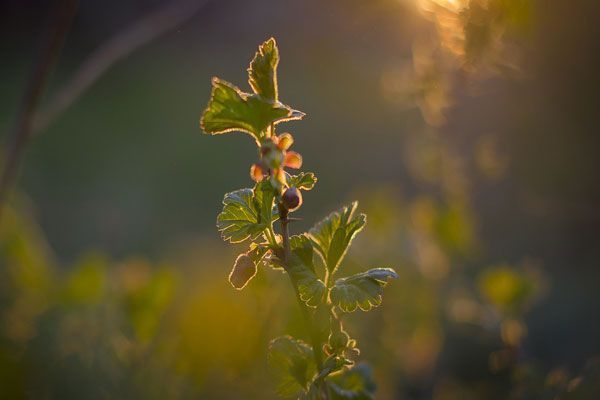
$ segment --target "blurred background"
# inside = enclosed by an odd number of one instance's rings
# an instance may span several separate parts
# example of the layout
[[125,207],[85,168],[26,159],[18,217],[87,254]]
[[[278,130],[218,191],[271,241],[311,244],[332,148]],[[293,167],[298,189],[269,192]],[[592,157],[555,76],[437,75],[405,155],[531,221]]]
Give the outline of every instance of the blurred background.
[[[102,1],[81,0],[39,107],[33,137],[24,153],[18,181],[0,219],[0,399],[276,399],[265,366],[268,340],[285,333],[306,337],[288,282],[276,271],[262,270],[243,292],[233,291],[226,279],[236,255],[242,250],[221,241],[214,225],[224,192],[251,186],[247,170],[256,157],[254,143],[245,135],[204,136],[197,121],[209,98],[211,77],[217,75],[247,90],[246,68],[259,43],[274,35],[280,47],[279,83],[281,101],[308,114],[304,121],[280,125],[293,133],[306,170],[320,177],[315,190],[306,193],[295,231],[306,229],[334,209],[356,198],[370,219],[345,264],[348,270],[392,265],[401,277],[387,287],[382,308],[352,316],[348,322],[377,381],[377,399],[600,399],[600,271],[600,173],[598,108],[600,104],[600,3],[590,0],[408,0]],[[0,139],[6,148],[40,44],[46,35],[60,1],[11,0],[0,3]],[[62,108],[61,96],[82,72],[95,77]]]

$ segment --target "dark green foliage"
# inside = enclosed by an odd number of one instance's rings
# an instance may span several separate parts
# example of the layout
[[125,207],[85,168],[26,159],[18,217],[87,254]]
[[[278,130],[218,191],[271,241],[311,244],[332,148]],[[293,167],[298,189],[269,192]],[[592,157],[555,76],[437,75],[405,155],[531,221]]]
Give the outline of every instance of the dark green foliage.
[[306,390],[307,390],[311,383],[316,370],[313,358],[313,353],[311,347],[305,343],[290,336],[284,336],[272,340],[269,346],[268,361],[270,368],[277,380],[277,390],[282,396],[289,397],[296,396]]
[[366,364],[360,364],[339,374],[330,377],[330,386],[332,390],[332,400],[342,399],[361,400],[369,400],[374,398],[374,394],[376,387],[373,378],[371,369]]

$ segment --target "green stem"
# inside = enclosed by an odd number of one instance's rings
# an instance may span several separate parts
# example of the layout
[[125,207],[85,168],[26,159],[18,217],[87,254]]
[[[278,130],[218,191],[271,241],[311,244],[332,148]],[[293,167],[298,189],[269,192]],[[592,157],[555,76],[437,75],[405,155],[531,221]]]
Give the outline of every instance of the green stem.
[[276,247],[277,245],[276,235],[275,234],[273,229],[272,222],[271,222],[268,227],[266,231],[265,230],[265,235],[268,241],[271,246]]
[[329,288],[329,282],[330,274],[328,269],[326,265],[325,269],[324,282],[324,283],[327,288]]
[[[310,338],[313,350],[313,354],[318,372],[322,371],[323,367],[323,361],[321,349],[323,345],[315,328],[307,305],[302,301],[297,284],[287,269],[289,268],[289,263],[291,256],[291,249],[289,239],[289,226],[288,211],[279,205],[279,216],[281,227],[284,257],[283,262],[285,266],[296,296],[297,301],[306,324],[308,328]],[[322,381],[317,384],[320,386],[321,392],[325,394],[325,399],[329,400],[329,394],[327,388],[323,391]]]

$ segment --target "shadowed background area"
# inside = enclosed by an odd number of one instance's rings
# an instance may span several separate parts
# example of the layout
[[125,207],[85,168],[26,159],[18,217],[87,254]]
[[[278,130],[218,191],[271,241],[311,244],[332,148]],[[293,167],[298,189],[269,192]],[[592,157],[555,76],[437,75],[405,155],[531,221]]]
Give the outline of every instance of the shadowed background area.
[[[304,120],[280,125],[294,135],[306,169],[320,178],[315,189],[307,193],[294,230],[306,229],[333,209],[357,198],[370,219],[346,262],[349,269],[391,264],[401,277],[387,288],[382,308],[350,319],[365,358],[372,364],[380,399],[590,399],[600,395],[599,337],[600,175],[598,106],[600,89],[600,6],[594,1],[551,2],[542,0],[200,1],[81,1],[40,107],[41,113],[55,105],[56,97],[94,51],[116,37],[148,15],[169,6],[191,10],[177,24],[127,52],[43,128],[38,128],[25,152],[17,184],[0,222],[0,392],[11,398],[100,399],[104,398],[259,399],[277,398],[265,368],[268,340],[286,332],[306,336],[287,282],[275,271],[262,270],[243,292],[234,291],[225,280],[238,251],[220,240],[214,224],[224,193],[252,185],[247,171],[258,155],[249,136],[235,133],[216,137],[201,135],[198,120],[210,94],[210,78],[217,75],[248,91],[246,68],[258,44],[273,35],[280,46],[279,85],[281,101],[308,114]],[[0,5],[0,138],[6,146],[48,17],[57,1],[14,1]]]

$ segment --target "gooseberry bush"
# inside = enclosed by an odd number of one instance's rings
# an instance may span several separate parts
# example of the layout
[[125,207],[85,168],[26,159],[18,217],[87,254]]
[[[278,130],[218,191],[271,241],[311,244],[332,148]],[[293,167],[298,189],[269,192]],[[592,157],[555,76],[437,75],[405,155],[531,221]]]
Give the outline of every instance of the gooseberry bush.
[[374,386],[369,369],[365,364],[354,364],[359,352],[356,340],[351,338],[342,325],[344,316],[357,310],[368,311],[381,304],[383,288],[390,278],[398,278],[392,268],[376,268],[354,275],[338,278],[342,262],[354,238],[366,225],[366,216],[357,212],[357,202],[352,203],[330,214],[306,233],[290,235],[290,224],[296,219],[291,216],[302,206],[302,192],[312,190],[318,180],[312,172],[291,173],[287,170],[299,170],[303,164],[301,155],[289,149],[295,141],[289,132],[277,134],[276,129],[280,123],[302,119],[305,114],[280,102],[277,79],[279,52],[273,37],[260,45],[248,68],[249,82],[253,93],[245,93],[233,84],[213,77],[211,98],[201,117],[200,124],[205,133],[215,135],[238,131],[250,135],[257,144],[258,160],[249,169],[255,187],[236,190],[224,196],[222,212],[217,216],[217,226],[224,240],[233,243],[249,242],[248,250],[237,257],[229,276],[230,284],[240,291],[256,274],[259,268],[268,267],[285,272],[289,277],[307,327],[310,344],[287,335],[271,340],[267,361],[278,383],[278,391],[282,396],[303,399],[373,399]]

